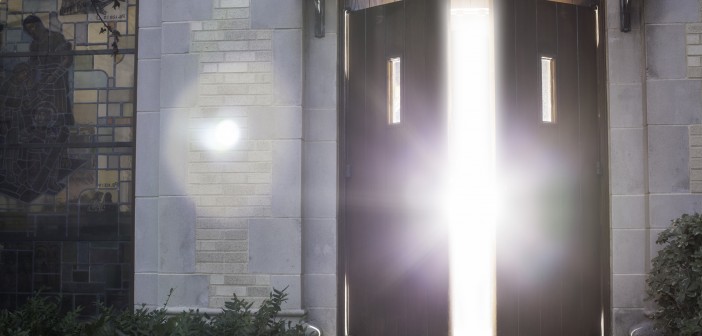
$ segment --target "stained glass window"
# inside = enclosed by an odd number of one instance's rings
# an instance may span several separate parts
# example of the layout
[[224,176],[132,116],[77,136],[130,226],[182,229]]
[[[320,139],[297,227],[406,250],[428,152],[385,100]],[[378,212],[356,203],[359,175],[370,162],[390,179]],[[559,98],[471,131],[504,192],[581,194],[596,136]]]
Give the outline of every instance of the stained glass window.
[[[119,0],[120,7],[113,8],[113,0],[0,0],[0,176],[0,308],[12,308],[40,289],[43,293],[60,295],[66,309],[82,305],[89,314],[97,300],[120,308],[130,305],[133,271],[133,214],[135,41],[137,0]],[[105,27],[101,20],[121,33],[118,55],[113,55],[112,38],[100,31]]]

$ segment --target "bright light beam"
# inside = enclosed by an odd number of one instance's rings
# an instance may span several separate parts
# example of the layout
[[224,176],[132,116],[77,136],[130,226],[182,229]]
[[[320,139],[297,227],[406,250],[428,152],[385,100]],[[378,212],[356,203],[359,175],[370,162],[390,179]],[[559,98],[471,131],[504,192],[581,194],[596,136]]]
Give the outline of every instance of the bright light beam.
[[208,148],[218,151],[225,151],[233,148],[239,140],[240,134],[240,130],[237,124],[230,120],[223,120],[217,124],[214,128],[205,133],[205,141]]
[[492,26],[489,8],[460,8],[455,4],[451,10],[449,57],[450,85],[449,140],[449,171],[447,185],[447,213],[450,231],[451,330],[453,336],[495,336],[495,266],[496,212],[496,189],[495,124],[493,78]]

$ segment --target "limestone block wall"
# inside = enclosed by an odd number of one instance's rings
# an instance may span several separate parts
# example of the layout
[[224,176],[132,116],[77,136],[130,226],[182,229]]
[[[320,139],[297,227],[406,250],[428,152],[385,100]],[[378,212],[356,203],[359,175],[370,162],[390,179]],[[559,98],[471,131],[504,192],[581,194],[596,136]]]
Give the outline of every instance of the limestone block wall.
[[[141,0],[139,18],[138,100],[136,178],[136,239],[135,304],[162,305],[171,288],[176,289],[168,305],[175,307],[219,308],[234,293],[257,303],[266,298],[271,288],[288,288],[289,300],[284,309],[293,314],[308,313],[308,319],[332,335],[336,332],[336,154],[337,150],[336,101],[337,0],[326,0],[326,37],[314,38],[313,1],[295,0]],[[225,150],[212,150],[207,141],[222,120],[233,121],[238,127],[239,139],[233,147]]]
[[690,125],[699,124],[702,118],[702,83],[700,77],[697,27],[700,20],[700,0],[646,0],[635,3],[632,32],[626,33],[619,32],[619,0],[607,0],[607,23],[609,94],[610,182],[611,202],[612,299],[614,328],[614,335],[628,335],[629,328],[643,319],[644,310],[651,304],[645,301],[645,278],[650,266],[650,260],[657,252],[656,237],[673,219],[686,212],[702,211],[702,196],[692,193],[691,182],[691,154]]

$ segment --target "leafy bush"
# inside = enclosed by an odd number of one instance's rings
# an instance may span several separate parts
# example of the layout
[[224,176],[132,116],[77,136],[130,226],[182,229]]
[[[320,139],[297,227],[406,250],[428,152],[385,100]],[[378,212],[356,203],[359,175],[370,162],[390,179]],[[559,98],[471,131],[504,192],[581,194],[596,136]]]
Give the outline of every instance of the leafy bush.
[[126,335],[173,336],[207,335],[258,336],[305,336],[306,328],[301,324],[283,320],[277,317],[281,310],[281,305],[288,299],[284,290],[274,290],[256,311],[252,311],[252,304],[234,295],[231,301],[226,302],[221,314],[213,316],[194,310],[187,311],[171,316],[167,313],[166,304],[158,309],[152,309],[142,306],[134,310],[119,311],[99,304],[99,315],[87,321],[79,321],[80,308],[65,314],[60,313],[59,300],[36,295],[25,304],[15,311],[0,311],[0,336],[55,336],[121,336]]
[[671,226],[659,235],[656,243],[664,246],[652,261],[652,268],[646,281],[648,297],[658,305],[652,316],[656,323],[656,329],[667,335],[685,336],[702,335],[702,218],[699,214],[685,215],[673,221]]

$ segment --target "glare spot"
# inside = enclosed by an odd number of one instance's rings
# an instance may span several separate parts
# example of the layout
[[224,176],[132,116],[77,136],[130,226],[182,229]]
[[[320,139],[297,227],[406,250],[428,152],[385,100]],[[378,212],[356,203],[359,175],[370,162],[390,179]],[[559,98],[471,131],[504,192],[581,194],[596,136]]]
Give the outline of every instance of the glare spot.
[[230,120],[223,120],[217,124],[213,131],[209,136],[209,148],[220,151],[225,151],[230,149],[234,147],[238,141],[240,136],[240,130],[237,124]]

